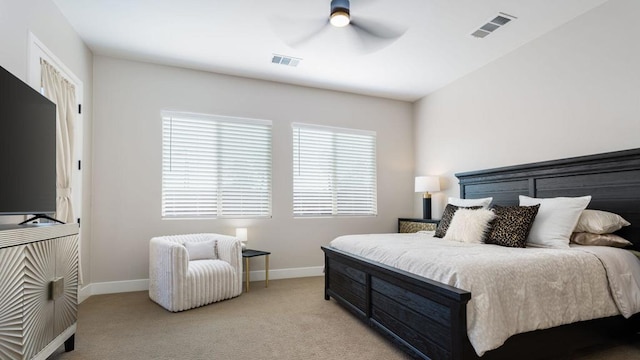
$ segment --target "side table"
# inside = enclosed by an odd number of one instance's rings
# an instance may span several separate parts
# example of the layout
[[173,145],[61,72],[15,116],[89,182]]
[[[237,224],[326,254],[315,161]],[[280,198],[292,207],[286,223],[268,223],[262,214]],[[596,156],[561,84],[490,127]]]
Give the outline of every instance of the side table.
[[249,258],[260,256],[265,256],[265,270],[266,276],[265,287],[268,287],[269,275],[269,258],[270,252],[258,250],[248,249],[242,250],[242,256],[245,260],[246,284],[246,292],[249,292],[250,288],[250,273]]

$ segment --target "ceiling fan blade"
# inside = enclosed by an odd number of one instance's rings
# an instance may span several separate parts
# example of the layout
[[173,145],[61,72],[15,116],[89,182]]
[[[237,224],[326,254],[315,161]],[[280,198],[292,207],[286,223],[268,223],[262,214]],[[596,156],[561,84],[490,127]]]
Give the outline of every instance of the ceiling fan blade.
[[360,38],[361,46],[365,53],[369,53],[374,52],[390,45],[402,36],[406,31],[406,29],[395,29],[373,20],[364,20],[359,17],[357,21],[352,21],[350,25],[353,30],[358,36]]
[[406,32],[406,28],[402,29],[395,27],[388,26],[381,22],[374,20],[362,18],[358,18],[356,19],[352,19],[350,25],[358,30],[367,34],[370,36],[376,37],[382,39],[396,39],[402,36]]
[[279,37],[289,46],[293,48],[299,47],[321,33],[326,30],[329,24],[329,20],[326,18],[300,19],[294,19],[278,17],[271,19],[272,26]]
[[306,33],[307,34],[298,34],[295,40],[288,43],[288,45],[294,48],[298,47],[304,44],[325,31],[329,28],[329,20],[325,20],[321,26],[316,26],[314,30]]

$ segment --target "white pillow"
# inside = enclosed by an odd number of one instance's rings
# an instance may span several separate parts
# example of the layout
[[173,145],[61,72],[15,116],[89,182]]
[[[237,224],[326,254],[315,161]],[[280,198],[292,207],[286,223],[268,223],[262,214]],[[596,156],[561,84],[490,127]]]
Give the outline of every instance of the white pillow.
[[448,199],[448,203],[459,207],[466,207],[481,206],[484,208],[488,208],[492,201],[493,197],[482,198],[476,199],[463,199],[459,198],[449,197]]
[[444,237],[445,240],[451,240],[469,243],[484,243],[485,235],[489,228],[489,223],[496,218],[496,214],[491,210],[481,208],[476,210],[460,208],[455,213]]
[[573,232],[581,232],[597,234],[608,234],[616,231],[625,226],[629,226],[631,224],[620,216],[614,213],[604,211],[587,209],[583,211]]
[[540,207],[533,223],[531,230],[527,239],[527,245],[542,247],[568,249],[569,245],[570,237],[575,227],[582,212],[590,202],[591,196],[576,197],[536,198],[520,195],[519,200],[520,206],[529,206],[540,204]]
[[209,241],[191,242],[185,242],[184,245],[187,251],[190,260],[216,259],[215,252],[215,244],[214,240],[207,240]]

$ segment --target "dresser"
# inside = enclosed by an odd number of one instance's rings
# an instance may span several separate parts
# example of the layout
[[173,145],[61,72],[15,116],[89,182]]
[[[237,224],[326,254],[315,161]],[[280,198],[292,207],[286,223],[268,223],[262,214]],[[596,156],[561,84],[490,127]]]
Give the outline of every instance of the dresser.
[[0,360],[33,359],[44,360],[64,343],[66,352],[74,349],[74,336],[77,324],[78,264],[78,224],[36,224],[34,225],[0,225],[0,310]]

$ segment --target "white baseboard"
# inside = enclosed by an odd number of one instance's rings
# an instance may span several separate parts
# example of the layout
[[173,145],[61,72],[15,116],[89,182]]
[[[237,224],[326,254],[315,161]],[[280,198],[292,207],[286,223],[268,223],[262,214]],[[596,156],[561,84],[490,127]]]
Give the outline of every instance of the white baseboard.
[[141,291],[146,291],[149,287],[149,279],[137,279],[139,280],[118,281],[110,282],[92,283],[79,290],[78,302],[80,303],[93,295],[107,294],[128,292]]
[[[92,295],[96,295],[118,293],[140,291],[148,291],[149,283],[148,279],[133,280],[108,282],[92,283],[80,289],[78,295],[78,302],[81,303]],[[271,280],[306,277],[323,276],[323,266],[316,267],[277,269],[269,270],[269,279]],[[262,270],[250,272],[250,281],[264,281],[266,277],[266,272]],[[244,272],[243,279],[244,281]]]
[[91,284],[88,285],[83,287],[79,289],[78,294],[78,303],[80,304],[91,296]]
[[[269,279],[272,280],[292,278],[311,277],[318,276],[322,276],[324,268],[323,266],[318,266],[316,267],[297,268],[279,269],[274,269],[269,271]],[[250,271],[250,281],[264,281],[266,277],[266,273],[263,269],[258,271]]]

